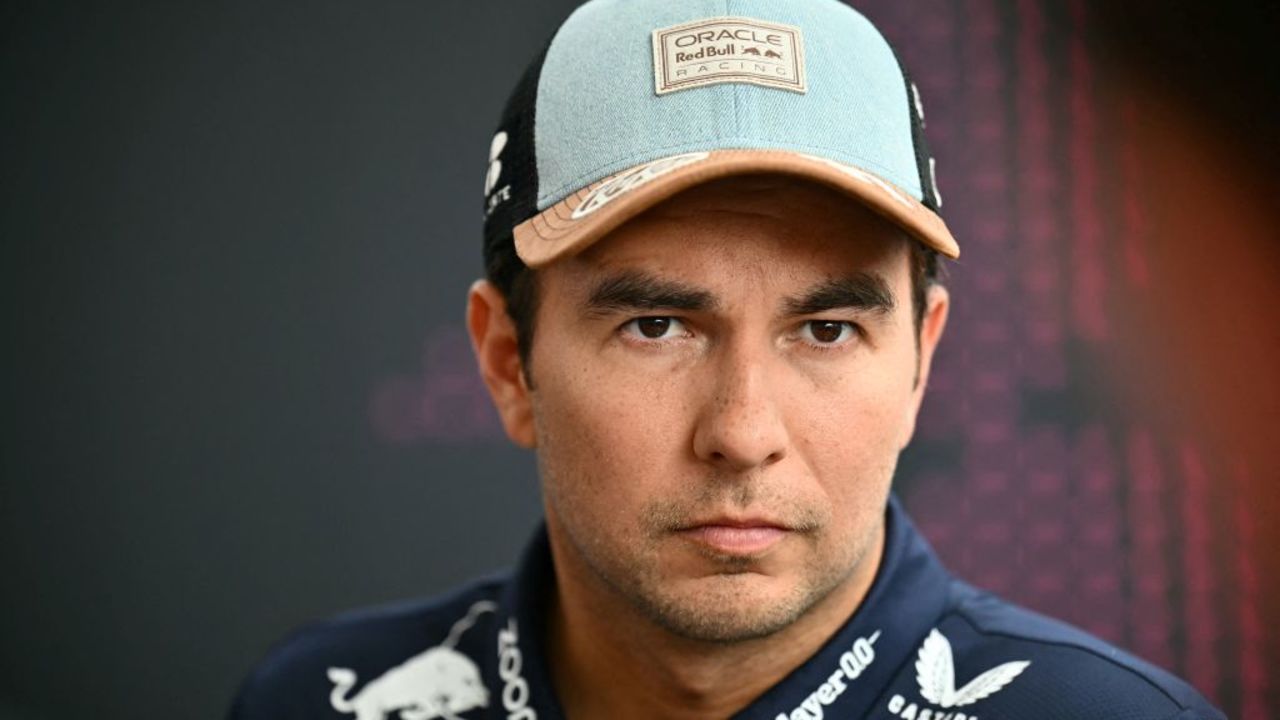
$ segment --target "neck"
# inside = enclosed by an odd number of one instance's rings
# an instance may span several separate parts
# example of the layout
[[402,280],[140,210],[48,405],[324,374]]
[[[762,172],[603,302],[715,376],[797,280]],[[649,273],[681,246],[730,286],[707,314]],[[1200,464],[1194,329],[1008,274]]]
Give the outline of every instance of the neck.
[[662,627],[602,582],[590,582],[591,573],[553,533],[551,538],[556,577],[556,596],[549,610],[548,646],[555,688],[567,718],[665,718],[693,720],[728,717],[741,710],[814,654],[841,628],[865,598],[878,568],[885,540],[882,527],[865,560],[856,567],[850,577],[784,629],[762,638],[736,642],[709,642],[680,637]]

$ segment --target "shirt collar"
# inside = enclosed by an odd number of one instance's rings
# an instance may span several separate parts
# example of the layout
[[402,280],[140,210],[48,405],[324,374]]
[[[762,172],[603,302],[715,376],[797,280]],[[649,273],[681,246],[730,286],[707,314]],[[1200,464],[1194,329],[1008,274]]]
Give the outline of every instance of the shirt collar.
[[[521,674],[527,685],[528,706],[535,710],[538,720],[563,720],[564,715],[551,681],[546,642],[547,621],[555,580],[553,563],[545,523],[537,529],[525,550],[515,573],[504,589],[500,601],[499,656],[499,678],[505,694],[507,685],[515,683],[514,675]],[[502,657],[503,647],[502,632],[512,628],[512,622],[517,634],[519,651],[522,657],[518,673],[510,671],[510,660],[504,673]]]
[[[945,608],[950,577],[922,536],[918,532],[896,498],[891,496],[886,512],[886,538],[884,554],[871,589],[854,614],[816,654],[735,717],[770,718],[788,716],[807,701],[819,702],[828,717],[864,718],[901,665],[913,653],[919,641],[935,623]],[[830,702],[822,702],[822,694],[830,698]],[[822,716],[811,713],[802,716]]]
[[[944,610],[950,577],[893,495],[886,508],[886,540],[882,560],[871,588],[861,605],[831,639],[810,658],[735,717],[768,718],[787,717],[806,702],[821,702],[824,712],[850,718],[864,717],[880,694]],[[553,690],[547,661],[545,627],[555,577],[545,528],[541,526],[524,552],[518,569],[502,593],[500,632],[514,627],[521,659],[518,673],[509,672],[501,679],[505,686],[513,683],[517,674],[527,683],[529,703],[540,720],[562,720],[563,712]]]

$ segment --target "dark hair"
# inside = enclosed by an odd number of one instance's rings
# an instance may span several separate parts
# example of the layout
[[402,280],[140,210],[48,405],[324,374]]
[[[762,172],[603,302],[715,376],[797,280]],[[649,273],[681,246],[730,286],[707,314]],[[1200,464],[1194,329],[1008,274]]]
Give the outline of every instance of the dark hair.
[[532,382],[529,373],[529,359],[538,300],[536,271],[529,268],[516,253],[513,240],[509,234],[506,238],[485,247],[485,262],[487,278],[499,291],[504,299],[507,313],[515,327],[518,351],[527,382]]
[[914,323],[918,345],[927,303],[927,293],[930,287],[942,282],[940,256],[939,252],[914,239],[910,239],[910,268]]
[[[539,299],[536,271],[528,268],[516,253],[513,242],[509,239],[505,242],[498,242],[487,248],[485,261],[487,277],[497,288],[504,298],[507,312],[515,327],[518,351],[527,382],[531,383],[529,356],[532,344],[535,318]],[[917,346],[925,312],[928,287],[941,282],[939,252],[915,240],[910,240],[910,261],[911,291]]]

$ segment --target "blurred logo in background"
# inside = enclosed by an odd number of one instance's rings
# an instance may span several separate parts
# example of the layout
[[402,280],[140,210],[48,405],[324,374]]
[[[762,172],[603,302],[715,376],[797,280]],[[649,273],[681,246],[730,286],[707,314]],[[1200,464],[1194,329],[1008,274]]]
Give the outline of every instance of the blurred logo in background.
[[424,343],[420,370],[414,374],[392,375],[374,386],[369,405],[370,420],[375,437],[391,445],[406,445],[424,442],[455,442],[502,438],[501,426],[475,365],[469,340],[463,328],[456,326],[443,326],[432,330]]

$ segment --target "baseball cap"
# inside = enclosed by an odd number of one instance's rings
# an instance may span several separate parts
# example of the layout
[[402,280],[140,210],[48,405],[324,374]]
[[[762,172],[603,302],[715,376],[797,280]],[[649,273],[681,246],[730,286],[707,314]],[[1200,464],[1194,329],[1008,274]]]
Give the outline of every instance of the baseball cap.
[[921,98],[888,42],[865,17],[837,0],[590,0],[569,16],[524,74],[509,99],[491,146],[485,184],[485,257],[510,242],[525,265],[535,268],[586,248],[630,218],[683,189],[732,174],[779,173],[809,179],[847,193],[941,254],[958,258],[959,248],[941,217],[934,162],[926,146]]

